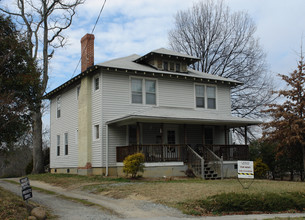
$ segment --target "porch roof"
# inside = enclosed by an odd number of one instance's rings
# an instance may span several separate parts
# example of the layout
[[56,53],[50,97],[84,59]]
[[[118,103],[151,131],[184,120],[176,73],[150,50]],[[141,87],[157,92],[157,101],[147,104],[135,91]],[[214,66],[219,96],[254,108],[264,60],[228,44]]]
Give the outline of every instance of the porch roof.
[[108,121],[107,120],[106,124],[117,124],[118,126],[132,124],[136,122],[159,123],[189,124],[194,124],[217,125],[225,125],[229,127],[239,127],[253,125],[257,125],[263,122],[251,119],[235,117],[231,115],[227,115],[221,114],[217,111],[215,113],[208,110],[204,111],[187,108],[158,107],[150,107],[143,110],[124,115]]

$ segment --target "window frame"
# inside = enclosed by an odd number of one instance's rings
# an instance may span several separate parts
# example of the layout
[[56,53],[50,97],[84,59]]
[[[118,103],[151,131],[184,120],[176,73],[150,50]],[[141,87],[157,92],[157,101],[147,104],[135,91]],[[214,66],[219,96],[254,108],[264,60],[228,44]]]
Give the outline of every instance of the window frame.
[[[155,78],[141,77],[130,76],[130,80],[129,78],[130,84],[130,90],[129,94],[130,96],[129,101],[130,99],[130,104],[135,105],[141,105],[154,106],[158,106],[158,79]],[[133,103],[132,98],[132,79],[137,79],[142,81],[142,102],[140,103]],[[154,81],[155,83],[155,93],[147,92],[146,89],[146,81]],[[155,104],[147,104],[147,94],[155,94]]]
[[61,111],[61,102],[62,102],[61,98],[62,100],[61,96],[57,96],[56,99],[56,118],[61,118],[61,114],[62,116]]
[[99,124],[96,124],[92,127],[94,128],[94,132],[93,136],[94,134],[94,139],[95,141],[100,139],[101,134],[100,129],[100,125]]
[[[93,86],[94,92],[99,91],[100,87],[100,77],[98,74],[96,77],[95,75],[93,82]],[[98,83],[95,82],[98,81]]]
[[[217,102],[218,98],[217,91],[217,85],[209,84],[198,83],[194,83],[194,103],[195,109],[210,110],[217,110],[218,108]],[[204,107],[197,107],[197,99],[196,90],[196,86],[203,86],[204,88]],[[215,108],[209,108],[208,105],[208,100],[207,87],[214,87],[215,89]]]
[[76,88],[76,100],[79,100],[80,91],[81,87],[81,85],[77,85]]
[[68,155],[68,149],[69,143],[68,145],[69,139],[68,141],[69,137],[68,132],[65,132],[64,135],[64,141],[65,151],[64,155]]
[[56,151],[57,149],[56,154],[58,156],[60,156],[60,136],[58,133],[57,138],[57,144],[56,147],[57,145]]

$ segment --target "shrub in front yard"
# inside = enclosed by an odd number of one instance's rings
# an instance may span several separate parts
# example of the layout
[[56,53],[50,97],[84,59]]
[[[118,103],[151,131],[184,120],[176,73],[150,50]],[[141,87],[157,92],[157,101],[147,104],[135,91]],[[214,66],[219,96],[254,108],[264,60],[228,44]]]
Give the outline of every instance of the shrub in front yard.
[[124,166],[123,168],[123,172],[127,174],[125,175],[131,174],[133,179],[134,178],[136,177],[138,172],[144,172],[144,163],[145,157],[143,153],[136,153],[131,155],[130,155],[125,158],[123,162]]

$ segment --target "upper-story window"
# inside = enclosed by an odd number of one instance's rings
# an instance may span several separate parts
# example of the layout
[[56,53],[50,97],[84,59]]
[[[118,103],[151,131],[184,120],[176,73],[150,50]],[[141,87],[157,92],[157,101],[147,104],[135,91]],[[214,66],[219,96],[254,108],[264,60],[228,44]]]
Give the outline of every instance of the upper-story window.
[[156,80],[151,79],[131,78],[131,103],[136,104],[142,104],[144,103],[148,105],[156,105]]
[[132,78],[131,81],[132,100],[132,103],[135,103],[142,104],[142,99],[143,101],[142,94],[142,79],[140,79]]
[[214,86],[207,86],[206,91],[207,89],[207,108],[210,109],[216,109],[216,87]]
[[207,106],[207,109],[216,109],[216,86],[209,86],[198,84],[196,84],[195,87],[196,103],[196,107],[199,108],[206,108]]
[[196,107],[201,108],[205,108],[205,98],[204,94],[205,92],[205,86],[203,85],[195,85],[196,99]]
[[154,80],[145,80],[146,99],[146,104],[152,105],[156,105],[156,81]]
[[59,95],[56,99],[56,109],[57,109],[56,113],[56,117],[59,118],[61,117],[61,98]]
[[80,89],[80,85],[76,87],[76,93],[77,101],[79,99]]
[[94,80],[94,88],[95,92],[97,90],[99,90],[99,77],[95,77]]

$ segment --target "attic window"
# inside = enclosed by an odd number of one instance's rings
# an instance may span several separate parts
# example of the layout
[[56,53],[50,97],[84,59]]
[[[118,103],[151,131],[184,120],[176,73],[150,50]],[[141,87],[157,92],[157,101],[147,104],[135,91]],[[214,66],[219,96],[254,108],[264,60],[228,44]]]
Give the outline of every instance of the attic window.
[[180,63],[176,63],[176,72],[180,72],[181,71],[180,68]]
[[168,63],[169,62],[165,61],[163,63],[163,69],[166,71],[168,71]]
[[170,71],[174,71],[175,69],[174,68],[175,66],[173,62],[170,62]]

